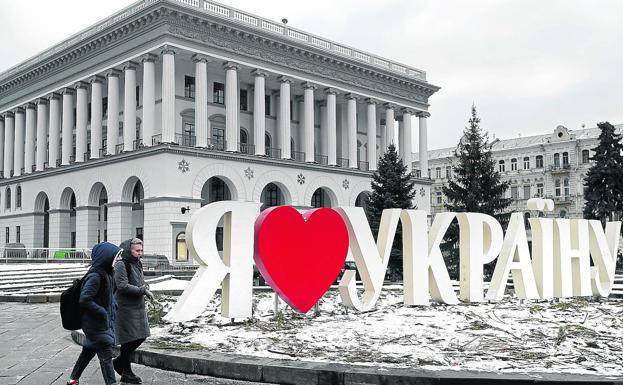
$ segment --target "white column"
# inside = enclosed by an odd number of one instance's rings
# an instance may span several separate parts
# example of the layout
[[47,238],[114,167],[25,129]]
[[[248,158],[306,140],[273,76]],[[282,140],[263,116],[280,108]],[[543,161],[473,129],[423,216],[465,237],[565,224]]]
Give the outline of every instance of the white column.
[[102,146],[102,121],[103,115],[102,92],[102,87],[104,78],[100,76],[95,76],[90,79],[91,85],[91,136],[90,159],[96,159],[100,157],[100,153]]
[[327,105],[327,132],[326,130],[327,138],[327,149],[328,165],[333,166],[337,165],[337,155],[336,151],[337,143],[337,126],[336,122],[337,116],[337,111],[336,100],[337,90],[328,87],[325,91],[327,95],[326,97]]
[[392,144],[396,145],[394,126],[395,128],[395,120],[394,107],[389,104],[385,104],[386,114],[386,119],[385,142],[387,147]]
[[5,131],[4,142],[5,146],[4,155],[4,165],[3,172],[4,178],[9,178],[12,176],[14,151],[14,141],[15,121],[14,112],[5,112]]
[[108,85],[107,104],[107,126],[106,149],[106,155],[114,155],[116,151],[116,146],[118,141],[119,131],[119,79],[121,72],[115,69],[112,69],[107,72]]
[[266,72],[257,69],[252,72],[254,79],[254,108],[253,113],[254,131],[253,140],[254,138],[255,155],[264,156],[265,154],[265,94],[265,80],[268,76]]
[[107,223],[108,235],[108,241],[117,244],[127,239],[132,237],[133,233],[132,226],[132,203],[128,202],[112,202],[107,204],[108,210],[108,219]]
[[82,162],[89,159],[85,159],[85,153],[87,150],[87,139],[88,111],[88,84],[84,82],[80,82],[75,85],[76,91],[76,145],[75,162]]
[[208,110],[207,106],[208,100],[208,78],[207,65],[210,59],[204,55],[194,54],[191,59],[195,62],[195,118],[196,146],[199,147],[207,147],[208,143]]
[[373,171],[377,169],[377,162],[378,158],[376,148],[376,134],[377,130],[376,123],[376,102],[371,99],[367,99],[367,138],[368,156],[369,170]]
[[428,178],[428,159],[427,136],[427,119],[431,115],[427,112],[421,112],[418,114],[419,120],[419,162],[421,173],[421,178]]
[[36,171],[40,171],[44,170],[44,165],[46,161],[47,141],[47,134],[49,114],[48,111],[48,101],[42,98],[36,101],[37,109],[36,140]]
[[69,209],[52,209],[48,211],[49,215],[49,244],[50,248],[65,248],[70,246],[71,236],[68,230],[70,228],[71,214]]
[[404,120],[402,116],[399,116],[398,121],[399,121],[398,130],[398,140],[396,144],[396,151],[399,157],[402,156],[404,150],[403,147],[402,147],[405,141],[404,138]]
[[166,143],[173,143],[175,140],[175,59],[175,51],[166,45],[162,51],[163,68],[162,77],[162,129],[161,142]]
[[0,175],[4,177],[3,171],[4,173],[4,163],[5,141],[5,120],[4,115],[0,115]]
[[49,103],[50,101],[49,116],[49,136],[48,159],[48,167],[55,169],[60,158],[59,150],[61,127],[61,95],[54,93],[50,96]]
[[317,87],[313,84],[309,83],[303,83],[304,90],[303,131],[304,132],[303,139],[305,155],[305,161],[311,163],[315,162],[314,145],[314,133],[315,129],[314,124],[314,91]]
[[97,243],[97,236],[98,214],[99,207],[82,206],[80,207],[76,207],[76,214],[75,218],[76,224],[76,228],[81,230],[76,232],[76,248],[90,248]]
[[290,89],[291,79],[281,75],[278,79],[280,82],[280,101],[279,112],[280,118],[278,131],[279,145],[281,149],[281,159],[290,159],[291,157],[290,141],[291,137],[291,117],[290,102],[291,96]]
[[228,62],[223,65],[226,72],[225,98],[226,116],[226,128],[225,132],[226,142],[226,151],[234,152],[238,150],[239,124],[238,82],[237,72],[241,67],[236,63]]
[[14,142],[14,159],[13,163],[14,171],[14,176],[18,176],[22,175],[21,169],[23,168],[24,162],[24,142],[25,120],[25,113],[23,108],[20,107],[15,110],[15,119]]
[[357,100],[355,96],[351,94],[346,95],[347,105],[347,125],[348,149],[349,167],[356,169],[360,166],[358,165],[357,150]]
[[67,88],[62,91],[63,98],[62,125],[62,155],[61,157],[62,165],[66,165],[70,164],[70,161],[73,154],[73,130],[74,126],[73,101],[73,96],[74,90]]
[[408,173],[411,173],[412,169],[412,113],[408,110],[403,110],[403,131],[404,129],[403,140],[404,141],[401,145],[401,156],[404,164],[406,165]]
[[35,156],[35,143],[36,119],[36,107],[34,103],[28,103],[26,107],[25,140],[24,159],[24,166],[25,174],[29,174],[32,173],[34,164]]
[[152,137],[154,136],[155,128],[155,64],[156,56],[151,54],[147,54],[142,58],[143,66],[143,141],[143,146],[152,146]]
[[123,117],[124,121],[123,130],[123,152],[132,151],[134,148],[133,143],[136,138],[136,71],[137,63],[130,61],[124,65],[124,110]]

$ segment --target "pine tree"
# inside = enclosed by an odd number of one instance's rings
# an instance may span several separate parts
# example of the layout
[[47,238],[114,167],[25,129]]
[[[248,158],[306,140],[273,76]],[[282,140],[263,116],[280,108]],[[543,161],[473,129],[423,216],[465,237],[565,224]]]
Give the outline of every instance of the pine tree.
[[614,125],[607,122],[597,124],[601,130],[598,147],[592,149],[595,153],[591,160],[596,161],[589,170],[584,180],[584,197],[586,201],[583,212],[585,219],[597,219],[604,223],[615,218],[620,218],[623,214],[623,150],[622,135],[616,134]]
[[[482,131],[480,124],[480,120],[477,116],[476,107],[472,105],[471,116],[469,126],[464,129],[464,134],[455,151],[458,162],[454,169],[454,176],[447,186],[443,186],[443,193],[447,197],[446,210],[452,212],[470,212],[487,214],[495,217],[504,227],[508,221],[509,215],[506,211],[511,202],[511,198],[504,198],[505,193],[509,186],[508,182],[502,182],[499,173],[496,169],[496,163],[492,155],[487,133]],[[459,229],[456,219],[446,233],[445,241],[442,246],[449,272],[453,279],[458,279],[459,267],[459,251],[458,247],[459,235]],[[485,276],[491,276],[494,266],[489,265],[485,266]]]
[[[411,176],[407,171],[407,167],[398,156],[394,144],[391,144],[388,148],[387,152],[380,158],[371,184],[372,190],[372,194],[368,197],[367,202],[368,211],[367,212],[368,220],[373,233],[377,236],[383,209],[393,208],[410,209],[414,208],[413,201],[415,194],[415,182],[411,180]],[[389,262],[388,271],[391,277],[402,277],[402,232],[399,224],[393,244]]]

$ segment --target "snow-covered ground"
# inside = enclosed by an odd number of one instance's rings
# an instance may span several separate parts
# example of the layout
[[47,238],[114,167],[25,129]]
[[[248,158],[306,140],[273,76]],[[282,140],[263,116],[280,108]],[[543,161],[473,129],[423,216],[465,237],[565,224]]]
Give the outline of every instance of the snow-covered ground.
[[[220,316],[220,296],[215,296],[199,319],[183,324],[162,324],[152,329],[151,343],[157,346],[171,346],[297,360],[334,362],[391,367],[422,367],[428,369],[462,369],[513,372],[518,371],[584,373],[619,375],[623,372],[623,301],[609,300],[590,302],[580,299],[551,302],[521,302],[513,298],[501,303],[459,305],[455,306],[407,307],[402,305],[402,290],[384,290],[375,311],[359,314],[340,305],[337,291],[329,291],[320,302],[318,316],[311,311],[306,315],[296,314],[281,302],[281,311],[276,318],[273,313],[273,293],[254,293],[254,318],[246,322],[233,322]],[[167,310],[175,297],[160,297]]]

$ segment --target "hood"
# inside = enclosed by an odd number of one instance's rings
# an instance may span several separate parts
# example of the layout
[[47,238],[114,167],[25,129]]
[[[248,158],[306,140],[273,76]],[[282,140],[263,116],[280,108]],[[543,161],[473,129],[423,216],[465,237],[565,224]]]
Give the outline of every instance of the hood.
[[111,243],[107,242],[103,242],[94,246],[92,250],[91,257],[92,262],[91,265],[96,268],[99,267],[105,268],[112,267],[113,260],[118,252],[121,248]]
[[135,262],[139,259],[132,257],[131,250],[131,239],[129,239],[124,241],[118,246],[123,250],[121,255],[123,259],[124,259],[131,262]]

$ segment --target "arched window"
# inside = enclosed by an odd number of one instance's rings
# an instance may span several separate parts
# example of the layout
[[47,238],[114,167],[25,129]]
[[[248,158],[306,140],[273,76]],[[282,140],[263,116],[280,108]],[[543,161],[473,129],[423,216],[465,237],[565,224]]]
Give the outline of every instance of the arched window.
[[5,197],[5,209],[11,209],[11,192],[10,187],[8,187],[6,188]]
[[524,157],[523,160],[523,166],[524,170],[526,170],[530,169],[530,158],[528,157]]
[[569,178],[565,178],[564,181],[563,185],[564,187],[564,195],[565,197],[569,197],[570,190],[569,189]]
[[499,163],[499,172],[505,172],[505,162],[504,160],[500,160]]
[[560,166],[560,155],[559,153],[555,153],[553,159],[555,168]]
[[16,189],[16,208],[21,208],[22,206],[22,191],[21,186],[17,186]]
[[516,158],[512,158],[511,161],[511,171],[517,171],[517,160]]
[[582,163],[584,164],[589,163],[590,153],[588,149],[584,149],[586,150],[582,150]]
[[563,152],[563,166],[568,166],[569,164],[569,153],[567,152]]
[[555,182],[555,196],[560,197],[561,195],[561,183],[560,179],[556,179]]
[[187,262],[189,259],[185,236],[185,232],[181,232],[177,235],[176,240],[176,261],[179,262]]
[[535,159],[536,167],[537,168],[543,168],[543,156],[541,155],[537,155]]

